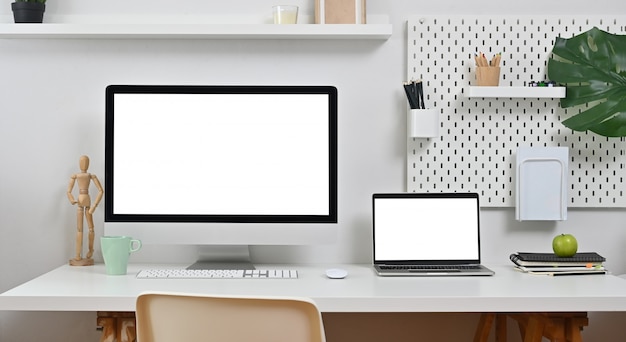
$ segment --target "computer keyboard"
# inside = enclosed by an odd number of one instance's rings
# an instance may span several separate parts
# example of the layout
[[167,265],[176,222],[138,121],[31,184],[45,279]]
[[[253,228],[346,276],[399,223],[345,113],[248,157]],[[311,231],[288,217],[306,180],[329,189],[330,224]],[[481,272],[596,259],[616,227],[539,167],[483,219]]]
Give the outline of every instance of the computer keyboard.
[[294,279],[298,278],[298,274],[297,270],[289,269],[263,269],[247,270],[231,269],[227,270],[209,269],[143,269],[137,274],[137,278],[142,279],[164,279],[168,278],[175,279]]

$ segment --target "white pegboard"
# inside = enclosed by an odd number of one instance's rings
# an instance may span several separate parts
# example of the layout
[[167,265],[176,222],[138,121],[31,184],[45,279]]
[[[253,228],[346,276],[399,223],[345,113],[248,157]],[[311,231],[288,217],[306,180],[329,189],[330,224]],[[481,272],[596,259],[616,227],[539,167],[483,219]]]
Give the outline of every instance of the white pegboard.
[[468,86],[474,85],[475,52],[484,52],[489,59],[494,53],[502,53],[500,86],[526,86],[529,82],[546,80],[545,68],[556,37],[572,37],[595,26],[610,33],[625,34],[626,17],[570,17],[458,16],[425,16],[411,18],[408,22],[408,79],[422,79],[427,108],[435,108],[440,111],[441,126],[439,138],[408,138],[407,178],[407,192],[446,192],[475,191],[480,193],[483,207],[515,207],[515,155],[518,146],[564,146],[569,148],[568,207],[626,207],[624,179],[626,175],[626,140],[622,138],[606,138],[591,133],[575,132],[563,126],[560,122],[581,110],[560,108],[558,99],[544,98],[470,98],[465,96]]

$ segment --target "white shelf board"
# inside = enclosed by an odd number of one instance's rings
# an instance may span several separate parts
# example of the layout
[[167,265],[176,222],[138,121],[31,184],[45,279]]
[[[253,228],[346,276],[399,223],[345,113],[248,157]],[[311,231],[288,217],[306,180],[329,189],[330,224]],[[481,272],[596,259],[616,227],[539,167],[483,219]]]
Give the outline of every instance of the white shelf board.
[[392,24],[307,24],[285,25],[263,24],[146,24],[89,24],[85,23],[71,24],[60,23],[28,24],[0,24],[0,39],[7,39],[330,39],[356,39],[387,40],[392,33]]
[[516,87],[494,86],[470,86],[467,90],[466,96],[469,97],[496,98],[564,98],[566,95],[566,87],[534,87],[524,86]]

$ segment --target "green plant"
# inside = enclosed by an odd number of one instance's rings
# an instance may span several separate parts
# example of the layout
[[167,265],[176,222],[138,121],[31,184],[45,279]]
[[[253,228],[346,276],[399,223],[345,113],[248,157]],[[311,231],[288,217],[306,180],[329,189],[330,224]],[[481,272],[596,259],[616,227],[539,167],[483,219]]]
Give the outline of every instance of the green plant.
[[566,108],[581,105],[587,105],[586,109],[562,122],[567,127],[577,131],[591,131],[602,136],[611,137],[626,137],[626,36],[610,34],[595,27],[587,31],[571,38],[565,38],[557,37],[552,51],[552,55],[548,62],[548,78],[566,86],[566,97],[560,100],[561,107]]

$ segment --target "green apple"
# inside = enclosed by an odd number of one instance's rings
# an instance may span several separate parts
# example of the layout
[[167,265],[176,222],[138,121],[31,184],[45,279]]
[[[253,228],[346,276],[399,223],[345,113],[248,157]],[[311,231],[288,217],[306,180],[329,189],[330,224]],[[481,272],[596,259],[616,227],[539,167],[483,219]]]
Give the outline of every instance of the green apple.
[[554,237],[552,244],[553,250],[556,255],[560,257],[570,257],[576,254],[578,248],[578,244],[576,239],[573,235],[569,234],[561,234]]

